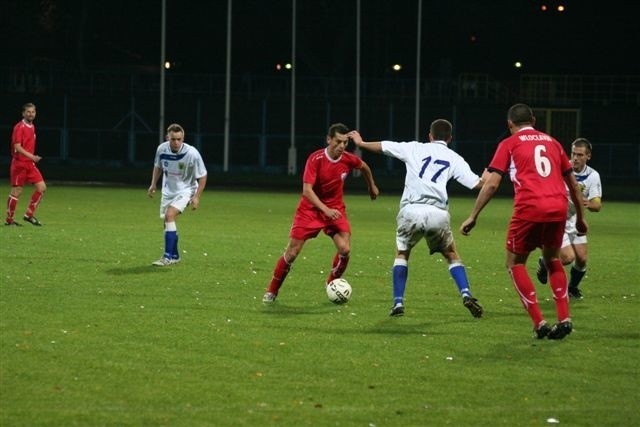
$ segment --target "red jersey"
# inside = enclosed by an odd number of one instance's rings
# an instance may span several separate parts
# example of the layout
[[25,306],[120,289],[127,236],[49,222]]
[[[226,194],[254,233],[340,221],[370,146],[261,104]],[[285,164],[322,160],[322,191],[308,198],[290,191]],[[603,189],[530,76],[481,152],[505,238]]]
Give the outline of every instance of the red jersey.
[[14,126],[11,142],[11,152],[14,160],[19,161],[27,161],[31,162],[31,160],[15,150],[14,145],[19,144],[28,152],[35,155],[35,148],[36,140],[35,127],[33,123],[27,124],[23,119]]
[[527,127],[500,142],[488,169],[503,174],[509,172],[515,191],[513,217],[535,222],[565,221],[568,205],[564,180],[562,176],[572,172],[572,166],[563,148],[559,142],[550,136],[531,127]]
[[[362,160],[353,154],[345,151],[339,158],[335,160],[330,158],[325,149],[321,149],[314,152],[308,157],[303,174],[303,183],[312,184],[313,190],[322,202],[330,208],[339,210],[344,213],[345,209],[343,194],[344,182],[346,178],[353,169],[358,169],[362,167]],[[317,210],[309,200],[302,196],[298,206],[298,210]]]

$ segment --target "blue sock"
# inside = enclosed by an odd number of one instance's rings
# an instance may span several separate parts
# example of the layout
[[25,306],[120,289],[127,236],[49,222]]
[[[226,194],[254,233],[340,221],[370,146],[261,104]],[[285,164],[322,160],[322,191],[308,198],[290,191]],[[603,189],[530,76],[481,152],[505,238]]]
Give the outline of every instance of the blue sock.
[[174,253],[174,248],[177,248],[177,231],[165,231],[165,248],[164,257],[170,259],[175,258]]
[[176,230],[175,234],[175,238],[173,243],[172,252],[172,258],[174,259],[178,259],[180,258],[178,250],[178,243],[179,237]]
[[463,264],[459,262],[455,262],[449,265],[449,271],[457,286],[459,291],[462,296],[472,296],[469,288],[469,284],[465,269]]
[[393,289],[394,305],[398,303],[403,303],[403,298],[405,290],[408,273],[408,265],[407,260],[396,258],[394,262],[393,271],[392,269],[393,277]]

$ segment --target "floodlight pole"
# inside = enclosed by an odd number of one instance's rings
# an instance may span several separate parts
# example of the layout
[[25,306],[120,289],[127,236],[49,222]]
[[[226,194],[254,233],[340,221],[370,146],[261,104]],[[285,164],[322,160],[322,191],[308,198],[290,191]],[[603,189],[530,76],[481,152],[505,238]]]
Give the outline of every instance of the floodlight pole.
[[227,21],[226,71],[225,90],[225,102],[224,125],[224,139],[223,162],[223,172],[229,172],[229,151],[230,129],[230,104],[231,90],[230,86],[231,76],[231,58],[232,36],[232,0],[228,0]]
[[165,138],[164,122],[165,118],[165,73],[166,51],[166,0],[162,0],[161,25],[161,44],[160,67],[160,90],[159,113],[159,143],[164,142]]
[[[356,5],[357,9],[356,18],[356,93],[355,100],[356,98],[355,113],[355,129],[360,131],[360,111],[361,95],[360,91],[361,85],[361,15],[361,0],[357,0]],[[355,156],[362,157],[362,150],[356,145],[354,152]],[[360,176],[361,172],[359,169],[353,169],[353,176]]]
[[416,81],[415,104],[415,140],[420,141],[420,106],[421,66],[421,38],[422,16],[422,0],[418,0],[417,39],[416,64]]
[[297,172],[297,153],[295,139],[295,113],[296,77],[296,13],[296,0],[292,0],[292,49],[291,54],[292,58],[291,79],[291,102],[290,125],[290,146],[288,152],[288,175],[295,175]]

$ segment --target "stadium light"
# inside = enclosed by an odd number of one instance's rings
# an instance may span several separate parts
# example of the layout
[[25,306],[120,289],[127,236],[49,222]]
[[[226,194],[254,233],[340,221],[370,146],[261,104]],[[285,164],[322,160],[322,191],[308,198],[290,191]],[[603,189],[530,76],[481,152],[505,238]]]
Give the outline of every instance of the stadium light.
[[401,71],[403,67],[402,66],[401,64],[394,64],[392,67],[393,71],[397,71],[395,72]]

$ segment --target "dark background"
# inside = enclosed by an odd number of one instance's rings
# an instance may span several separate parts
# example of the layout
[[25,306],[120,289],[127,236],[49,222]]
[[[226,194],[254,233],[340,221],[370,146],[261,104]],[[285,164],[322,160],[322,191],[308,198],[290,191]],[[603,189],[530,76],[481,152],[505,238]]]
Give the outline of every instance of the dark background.
[[[454,146],[477,171],[485,167],[505,129],[506,110],[514,102],[528,102],[536,111],[541,129],[557,137],[567,149],[576,136],[588,137],[595,145],[592,166],[600,171],[608,195],[614,185],[623,187],[621,196],[640,195],[624,187],[640,185],[640,62],[637,58],[640,35],[634,3],[616,0],[604,2],[580,1],[499,0],[490,2],[456,0],[437,2],[424,0],[422,14],[420,106],[420,138],[425,138],[430,120],[442,117],[454,122]],[[172,65],[166,72],[165,124],[177,121],[187,129],[187,142],[198,146],[212,175],[211,186],[266,185],[299,187],[299,178],[307,153],[322,146],[328,124],[338,121],[356,127],[356,0],[297,0],[296,111],[297,175],[287,177],[288,152],[291,141],[291,77],[284,64],[291,61],[292,0],[233,0],[229,171],[222,173],[227,39],[227,0],[189,1],[166,0],[166,58]],[[0,134],[7,143],[23,102],[37,104],[38,152],[45,157],[40,166],[47,180],[99,180],[146,184],[158,139],[161,1],[5,0],[0,2]],[[414,140],[418,0],[361,0],[361,87],[360,130],[367,139]],[[398,162],[364,152],[364,157],[380,178],[401,179],[404,170]],[[0,152],[0,175],[8,174],[8,152]],[[390,68],[397,63],[404,67],[397,73]]]
[[[640,40],[638,18],[633,2],[623,1],[500,0],[487,2],[471,0],[424,1],[422,16],[422,69],[425,76],[454,75],[460,72],[484,72],[499,76],[514,72],[512,64],[521,60],[527,73],[586,74],[639,74],[639,62],[636,57]],[[1,65],[26,66],[43,63],[63,67],[97,68],[112,67],[155,67],[159,66],[161,1],[23,0],[4,0],[1,4]],[[355,72],[356,0],[297,0],[298,74],[323,77],[351,75]],[[180,72],[225,73],[227,0],[199,1],[167,0],[167,56]],[[275,64],[290,61],[292,0],[234,0],[233,5],[233,73],[275,73]],[[394,63],[404,64],[404,74],[415,75],[417,0],[361,0],[362,73],[370,77],[385,77]],[[558,5],[565,5],[565,12],[554,11]],[[541,10],[542,5],[549,6],[546,12]]]

